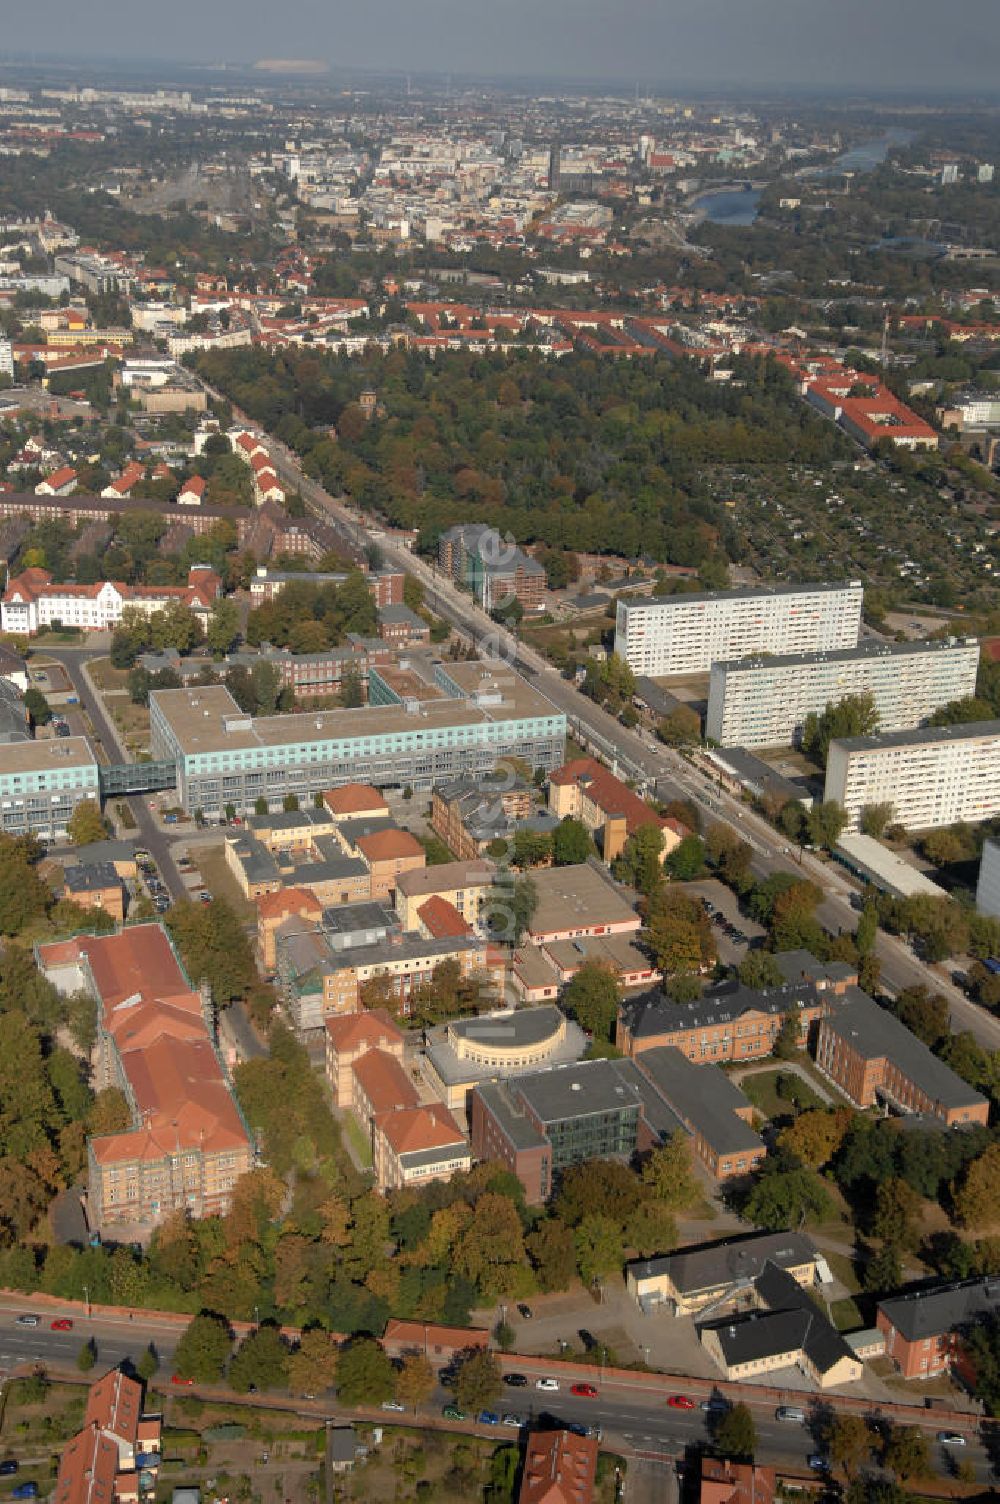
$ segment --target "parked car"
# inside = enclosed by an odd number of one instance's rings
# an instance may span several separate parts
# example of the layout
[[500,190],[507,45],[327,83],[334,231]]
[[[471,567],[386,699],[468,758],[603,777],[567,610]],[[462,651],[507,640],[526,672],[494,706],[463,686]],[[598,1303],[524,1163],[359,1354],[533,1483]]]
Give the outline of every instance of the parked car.
[[552,1377],[541,1377],[535,1381],[535,1388],[542,1391],[551,1392],[558,1391],[560,1387],[559,1381]]
[[189,1387],[193,1385],[194,1381],[192,1378],[185,1377],[175,1373],[171,1377],[171,1383],[178,1386]]
[[807,1459],[808,1466],[816,1472],[825,1473],[830,1471],[830,1464],[827,1458],[819,1454],[810,1454]]
[[525,1375],[513,1372],[503,1375],[503,1383],[510,1387],[523,1388],[527,1386],[528,1381]]
[[598,1395],[598,1389],[593,1384],[584,1382],[571,1385],[570,1390],[571,1394],[578,1397],[596,1398]]
[[480,1424],[492,1426],[496,1426],[500,1424],[500,1416],[495,1412],[484,1410],[479,1413],[477,1419]]
[[525,1303],[518,1303],[517,1309],[521,1317],[526,1320],[532,1319],[533,1314],[531,1308]]
[[381,1407],[384,1411],[404,1412],[405,1408],[404,1404],[394,1399],[389,1399],[382,1402]]
[[449,1404],[444,1407],[442,1412],[443,1418],[459,1421],[463,1421],[467,1419],[466,1413],[454,1405]]
[[521,1417],[512,1413],[505,1413],[502,1418],[502,1423],[504,1426],[519,1429],[524,1423]]
[[73,1328],[73,1320],[69,1318],[57,1318],[51,1322],[51,1330],[56,1331],[71,1331]]
[[16,1324],[23,1327],[37,1327],[41,1324],[39,1316],[32,1314],[21,1314],[16,1319]]
[[718,1414],[727,1412],[730,1408],[729,1403],[726,1399],[721,1396],[713,1396],[702,1402],[700,1408],[704,1413]]
[[683,1410],[693,1410],[695,1407],[695,1401],[686,1395],[680,1394],[668,1396],[666,1403],[668,1407]]
[[807,1418],[805,1410],[796,1406],[781,1406],[776,1409],[775,1415],[777,1420],[781,1421],[801,1424],[805,1424]]
[[19,1485],[12,1490],[10,1497],[14,1499],[23,1499],[36,1498],[38,1495],[38,1484],[33,1481],[28,1481]]
[[937,1440],[942,1446],[955,1447],[961,1447],[967,1444],[966,1437],[960,1433],[943,1431],[937,1434]]
[[11,1476],[16,1474],[18,1470],[19,1464],[16,1459],[6,1459],[0,1462],[0,1476]]

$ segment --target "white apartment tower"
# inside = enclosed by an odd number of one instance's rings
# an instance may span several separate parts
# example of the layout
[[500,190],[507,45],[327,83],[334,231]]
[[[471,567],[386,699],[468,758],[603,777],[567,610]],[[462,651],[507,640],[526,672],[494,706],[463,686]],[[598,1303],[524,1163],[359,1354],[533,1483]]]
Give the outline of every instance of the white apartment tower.
[[892,804],[894,820],[915,831],[961,822],[977,823],[1000,814],[1000,720],[886,733],[868,737],[847,738],[831,742],[828,756],[824,799],[840,804],[849,816],[849,828],[857,828],[864,808],[877,804]]
[[870,693],[878,710],[878,732],[911,729],[924,723],[939,707],[975,693],[980,648],[976,639],[951,639],[933,642],[871,643],[837,651],[748,658],[712,663],[706,724],[706,737],[725,747],[784,747],[800,741],[806,717],[850,695]]
[[976,909],[982,914],[992,917],[1000,917],[1000,843],[987,839],[983,846],[976,895]]
[[855,647],[859,639],[863,591],[860,580],[841,584],[785,585],[763,590],[738,590],[630,600],[618,602],[614,650],[638,675],[671,676],[708,672],[714,662],[762,653],[783,654],[828,651]]

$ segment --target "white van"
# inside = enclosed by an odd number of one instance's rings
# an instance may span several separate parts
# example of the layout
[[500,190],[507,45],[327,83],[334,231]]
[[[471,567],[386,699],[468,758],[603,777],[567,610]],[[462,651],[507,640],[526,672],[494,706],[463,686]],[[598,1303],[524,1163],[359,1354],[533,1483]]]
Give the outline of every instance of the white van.
[[794,1406],[779,1406],[775,1413],[776,1419],[780,1421],[792,1423],[805,1424],[807,1418],[806,1413],[802,1408]]

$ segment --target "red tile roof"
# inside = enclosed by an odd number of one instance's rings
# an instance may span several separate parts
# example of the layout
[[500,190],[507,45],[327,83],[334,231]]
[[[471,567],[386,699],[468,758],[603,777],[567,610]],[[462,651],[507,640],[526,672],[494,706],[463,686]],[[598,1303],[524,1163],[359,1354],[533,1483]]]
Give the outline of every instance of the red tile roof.
[[629,834],[640,827],[653,824],[663,828],[665,821],[630,789],[592,757],[582,757],[569,762],[550,774],[550,782],[558,786],[577,785],[582,787],[591,801],[608,817],[625,818]]
[[375,831],[357,838],[356,846],[369,863],[392,861],[413,858],[425,859],[424,849],[414,836],[407,831],[392,828]]
[[408,1075],[395,1057],[382,1050],[371,1049],[352,1065],[352,1070],[356,1080],[367,1098],[374,1116],[419,1105],[419,1097]]
[[95,1423],[101,1430],[110,1432],[134,1446],[142,1407],[143,1391],[141,1383],[115,1368],[90,1386],[84,1420],[85,1427]]
[[472,928],[464,919],[453,904],[439,895],[434,895],[416,910],[418,917],[432,938],[446,938],[463,937],[473,933]]
[[402,1044],[404,1036],[385,1010],[377,1009],[336,1016],[327,1016],[325,1023],[329,1042],[337,1053],[353,1051],[364,1045],[373,1050],[385,1050],[385,1043]]
[[358,783],[349,783],[323,793],[325,806],[335,815],[343,815],[364,813],[372,811],[388,811],[388,803],[374,787]]
[[63,1448],[55,1489],[51,1496],[53,1504],[112,1504],[119,1457],[117,1445],[94,1425],[75,1435]]
[[597,1438],[580,1436],[565,1429],[531,1433],[528,1440],[518,1504],[589,1504],[593,1497],[598,1453]]
[[460,1148],[467,1149],[466,1139],[450,1111],[441,1102],[396,1110],[376,1117],[376,1125],[397,1154]]
[[287,917],[293,914],[318,919],[322,917],[322,905],[312,890],[296,887],[290,887],[278,891],[257,896],[256,903],[259,918],[263,920],[272,920]]
[[103,1027],[113,1040],[133,1096],[141,1127],[92,1139],[91,1148],[98,1163],[158,1159],[180,1147],[210,1151],[246,1148],[247,1135],[205,1025],[201,995],[191,990],[161,925],[144,923],[107,936],[77,936],[73,941],[38,947],[39,962],[43,970],[76,961],[87,964],[101,1002]]

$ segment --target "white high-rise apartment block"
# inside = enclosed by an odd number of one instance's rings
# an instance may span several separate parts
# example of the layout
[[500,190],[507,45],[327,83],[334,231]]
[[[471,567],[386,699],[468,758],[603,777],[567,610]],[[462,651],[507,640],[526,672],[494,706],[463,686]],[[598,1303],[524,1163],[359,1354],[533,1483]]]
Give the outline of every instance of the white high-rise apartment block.
[[915,831],[961,822],[977,823],[1000,814],[1000,720],[982,722],[888,733],[881,735],[833,740],[829,749],[824,797],[841,805],[849,815],[849,828],[857,828],[864,808],[877,804],[891,804],[894,820]]
[[860,580],[841,584],[789,585],[763,590],[738,590],[630,600],[618,602],[614,650],[638,675],[675,676],[708,671],[715,662],[764,652],[778,654],[826,651],[855,647],[859,638],[863,591]]
[[983,847],[976,894],[976,907],[979,912],[990,917],[1000,917],[1000,844],[991,840],[985,840]]
[[725,747],[783,747],[800,741],[806,717],[850,695],[871,693],[878,713],[880,733],[919,727],[941,706],[975,693],[980,644],[974,639],[895,644],[871,643],[828,653],[805,653],[718,662],[712,664],[705,735]]
[[14,373],[13,351],[11,340],[4,338],[0,338],[0,376],[6,376],[13,379]]

